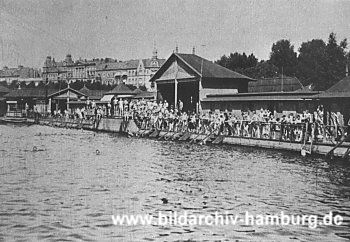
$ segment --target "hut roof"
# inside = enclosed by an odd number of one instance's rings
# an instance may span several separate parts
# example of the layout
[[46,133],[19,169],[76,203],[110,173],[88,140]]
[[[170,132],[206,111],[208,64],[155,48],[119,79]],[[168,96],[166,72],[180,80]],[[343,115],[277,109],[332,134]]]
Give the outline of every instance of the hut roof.
[[201,74],[203,78],[219,78],[240,79],[255,80],[251,78],[238,73],[221,66],[194,54],[180,54],[174,53],[177,55],[193,68],[200,74]]
[[138,94],[143,92],[141,89],[137,88],[134,90],[133,89],[133,93]]
[[[46,96],[46,89],[44,88],[30,88],[26,89],[16,89],[12,90],[3,97],[10,98],[45,98]],[[58,91],[57,89],[49,89],[48,88],[47,93],[48,96]]]
[[151,92],[145,91],[140,93],[139,93],[134,96],[133,98],[138,99],[156,99],[157,93],[155,92]]
[[240,79],[248,81],[254,81],[256,80],[246,76],[233,71],[212,62],[199,56],[193,54],[173,53],[165,62],[159,70],[155,74],[150,80],[152,82],[157,80],[169,67],[173,63],[175,59],[177,59],[182,62],[195,72],[199,76],[203,78],[231,79]]
[[317,98],[350,98],[350,76],[347,76],[335,84],[327,90],[324,92],[318,95]]
[[134,94],[132,90],[123,83],[119,83],[121,84],[118,84],[115,88],[105,94],[111,94],[120,95],[118,94],[129,95]]
[[90,91],[92,91],[90,89],[85,86],[87,85],[85,85],[80,89],[79,90],[79,91],[86,94]]
[[94,100],[98,100],[102,98],[105,92],[106,91],[100,90],[91,90],[84,85],[85,86],[78,91],[84,94],[90,99]]
[[249,82],[248,85],[248,92],[252,93],[265,92],[289,92],[299,90],[303,90],[304,88],[300,81],[295,77],[290,77],[282,76],[284,77],[267,78],[259,79],[258,81],[254,82]]
[[65,88],[52,93],[47,96],[52,97],[60,95],[66,92],[70,91],[77,94],[77,95],[81,96],[85,96],[87,95],[83,93],[70,87]]
[[4,86],[0,85],[0,93],[9,93],[11,90]]

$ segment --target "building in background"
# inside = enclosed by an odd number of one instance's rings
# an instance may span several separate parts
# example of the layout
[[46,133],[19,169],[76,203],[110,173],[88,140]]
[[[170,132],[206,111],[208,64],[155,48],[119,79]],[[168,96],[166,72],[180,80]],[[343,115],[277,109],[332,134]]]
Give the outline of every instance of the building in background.
[[260,112],[261,109],[267,109],[274,113],[275,111],[278,117],[296,112],[301,113],[306,110],[316,110],[318,103],[312,98],[320,92],[314,91],[309,87],[304,87],[296,77],[280,76],[281,77],[265,78],[260,79],[255,82],[249,82],[248,87],[248,93],[243,93],[220,95],[209,95],[203,100],[208,108],[211,110],[226,110],[235,112],[240,110],[247,111],[253,111]]
[[96,66],[100,63],[106,63],[116,61],[110,58],[102,59],[94,59],[90,60],[84,59],[84,60],[80,58],[79,60],[73,61],[71,54],[67,54],[66,59],[62,61],[56,62],[55,59],[50,56],[47,57],[44,63],[43,70],[43,79],[48,81],[57,82],[61,80],[66,80],[75,81],[79,80],[86,81],[90,80],[95,82],[95,78]]
[[13,81],[23,82],[24,80],[27,84],[33,81],[38,83],[42,80],[40,70],[33,68],[29,67],[25,67],[20,65],[20,66],[14,68],[10,68],[6,66],[1,69],[0,72],[0,82],[5,81],[9,84]]
[[138,87],[145,86],[148,91],[152,89],[151,83],[149,81],[154,74],[158,71],[165,61],[165,59],[158,59],[157,52],[156,48],[153,52],[152,58],[114,62],[106,63],[100,63],[96,70],[96,78],[104,84],[109,84],[114,85],[121,81],[128,85],[132,85]]
[[119,61],[110,58],[86,60],[81,59],[74,61],[69,53],[66,57],[65,60],[57,62],[50,56],[47,57],[44,63],[42,76],[43,80],[47,80],[53,82],[57,82],[61,80],[78,81],[76,80],[85,81],[91,81],[93,82],[98,81],[104,84],[109,84],[114,85],[121,81],[125,82],[126,84],[133,85],[137,87],[144,86],[148,89],[151,89],[150,79],[166,60],[164,59],[158,59],[156,49],[154,49],[152,58],[146,59],[139,59],[124,61]]

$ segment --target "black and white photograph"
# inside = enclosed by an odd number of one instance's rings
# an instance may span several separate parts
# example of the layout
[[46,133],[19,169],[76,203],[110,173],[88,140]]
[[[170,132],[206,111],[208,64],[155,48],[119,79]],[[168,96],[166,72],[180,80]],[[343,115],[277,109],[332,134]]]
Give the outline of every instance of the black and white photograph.
[[346,0],[0,0],[0,241],[125,241],[129,242],[252,241],[350,241],[350,1]]

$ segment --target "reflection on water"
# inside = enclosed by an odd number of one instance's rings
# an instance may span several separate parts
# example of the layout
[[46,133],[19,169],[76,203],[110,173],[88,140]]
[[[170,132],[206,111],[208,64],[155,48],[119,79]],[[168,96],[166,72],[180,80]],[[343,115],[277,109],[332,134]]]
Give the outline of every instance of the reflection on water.
[[[0,125],[0,132],[0,195],[0,240],[83,240],[158,241],[191,240],[229,241],[240,240],[275,240],[316,240],[335,241],[350,238],[349,228],[350,214],[350,164],[343,162],[328,163],[319,158],[302,158],[295,154],[258,149],[229,146],[204,146],[181,143],[143,139],[130,139],[116,135],[38,126],[22,126]],[[344,217],[345,223],[341,226],[322,226],[312,230],[306,226],[247,226],[239,225],[208,227],[210,226],[116,226],[112,224],[111,215],[124,214],[149,214],[157,216],[159,211],[187,211],[194,214],[212,214],[216,212],[223,213],[242,214],[247,211],[252,214],[273,214],[283,211],[287,214],[307,214],[324,215],[331,211]],[[101,154],[95,154],[98,148]],[[166,197],[167,203],[161,201]]]

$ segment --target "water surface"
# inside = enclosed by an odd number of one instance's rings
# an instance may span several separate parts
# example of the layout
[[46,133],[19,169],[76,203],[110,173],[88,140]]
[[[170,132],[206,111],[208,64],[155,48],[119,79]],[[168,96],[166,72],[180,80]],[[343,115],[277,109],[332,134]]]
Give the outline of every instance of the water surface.
[[[343,162],[326,162],[319,158],[301,158],[298,154],[251,148],[228,146],[204,146],[168,141],[128,138],[117,135],[39,126],[22,126],[0,125],[0,240],[13,240],[36,241],[41,239],[52,241],[88,240],[109,241],[179,241],[187,240],[202,241],[263,241],[342,241],[350,238],[350,164]],[[282,211],[289,214],[308,214],[323,215],[331,211],[344,217],[345,221],[342,226],[320,226],[314,230],[304,226],[245,226],[241,225],[229,226],[114,226],[110,215],[125,214],[149,214],[157,216],[159,211],[170,211],[187,212],[195,214],[211,214],[216,212],[238,214],[248,211],[252,214],[273,214]],[[162,202],[163,197],[167,199],[167,203]]]

